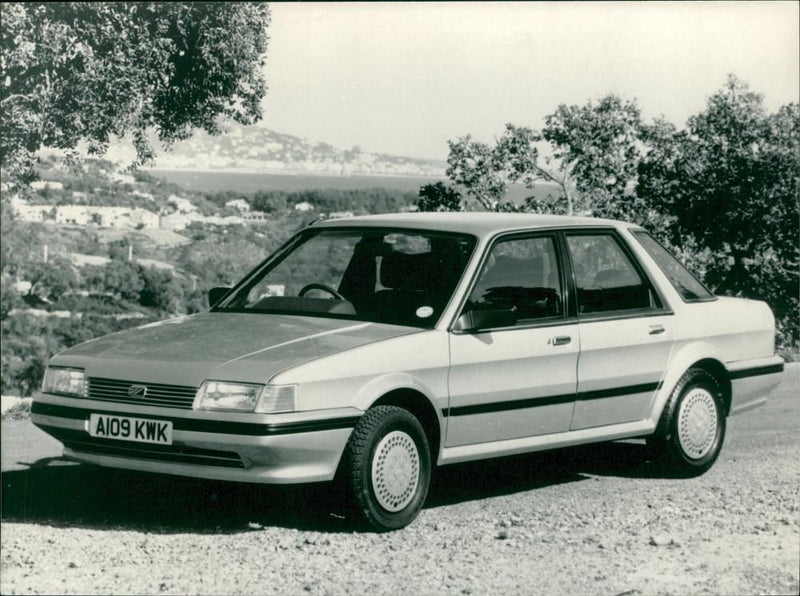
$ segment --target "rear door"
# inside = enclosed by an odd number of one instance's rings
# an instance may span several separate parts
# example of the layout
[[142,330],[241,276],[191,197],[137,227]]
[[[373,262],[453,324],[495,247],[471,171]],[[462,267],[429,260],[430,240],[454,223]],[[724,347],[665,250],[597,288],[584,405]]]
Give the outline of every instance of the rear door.
[[472,333],[450,332],[451,368],[449,378],[450,402],[446,439],[448,447],[511,439],[567,431],[571,421],[577,381],[576,368],[580,344],[575,318],[567,315],[565,295],[566,287],[561,265],[565,258],[554,233],[500,238],[489,250],[462,312],[515,308],[518,319],[514,325]]
[[575,430],[642,420],[649,415],[656,390],[660,387],[673,345],[672,315],[646,274],[614,229],[594,229],[564,233],[574,277],[581,345],[578,367],[578,392],[570,429]]

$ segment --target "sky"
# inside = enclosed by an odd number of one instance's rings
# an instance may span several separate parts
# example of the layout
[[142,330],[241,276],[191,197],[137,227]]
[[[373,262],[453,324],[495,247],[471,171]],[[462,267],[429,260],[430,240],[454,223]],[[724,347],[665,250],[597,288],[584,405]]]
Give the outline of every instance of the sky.
[[722,87],[731,72],[762,94],[769,110],[800,99],[800,2],[617,2],[595,3],[562,2],[273,3],[266,74],[269,89],[264,104],[263,127],[348,149],[356,145],[365,151],[438,159],[447,158],[447,141],[469,134],[488,143],[501,134],[506,122],[539,128],[559,104],[584,104],[610,93],[637,100],[646,120],[661,115],[679,126],[704,107],[709,96]]

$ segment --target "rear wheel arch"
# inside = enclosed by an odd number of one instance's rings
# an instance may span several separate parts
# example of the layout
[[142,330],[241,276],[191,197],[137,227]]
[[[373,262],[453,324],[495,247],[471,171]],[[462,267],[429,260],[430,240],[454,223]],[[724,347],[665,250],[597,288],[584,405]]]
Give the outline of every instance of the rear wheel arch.
[[[663,423],[665,412],[670,406],[669,397],[688,371],[694,369],[699,369],[709,374],[717,384],[720,394],[723,412],[726,417],[729,415],[732,398],[732,387],[729,374],[722,362],[716,358],[707,356],[701,358],[684,360],[684,366],[679,369],[681,373],[664,387],[669,390],[661,408],[657,411],[658,415],[656,427],[653,434],[657,436],[665,434]],[[672,374],[667,375],[672,379]]]
[[732,396],[732,388],[729,373],[723,364],[718,360],[710,358],[697,361],[687,369],[700,369],[704,370],[714,378],[720,390],[723,404],[723,409],[725,416],[729,416]]

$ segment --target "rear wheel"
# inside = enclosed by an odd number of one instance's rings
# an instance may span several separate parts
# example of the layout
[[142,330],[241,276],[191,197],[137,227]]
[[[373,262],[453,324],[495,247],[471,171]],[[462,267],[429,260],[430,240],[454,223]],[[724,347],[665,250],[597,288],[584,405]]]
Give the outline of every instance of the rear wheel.
[[726,424],[720,388],[715,378],[703,369],[690,369],[683,376],[678,383],[664,411],[656,436],[649,438],[648,443],[656,457],[674,474],[685,476],[696,476],[704,473],[714,464],[721,450],[724,439]]
[[346,447],[341,464],[341,480],[351,497],[357,513],[371,527],[379,531],[399,529],[409,524],[416,518],[424,503],[429,487],[431,471],[431,457],[427,438],[418,420],[406,410],[395,406],[379,406],[367,411],[357,424]]

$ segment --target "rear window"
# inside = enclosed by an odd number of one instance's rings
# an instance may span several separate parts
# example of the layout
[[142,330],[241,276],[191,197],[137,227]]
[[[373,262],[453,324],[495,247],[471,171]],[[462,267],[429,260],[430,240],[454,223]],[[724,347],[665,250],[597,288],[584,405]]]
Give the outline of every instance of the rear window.
[[655,261],[681,296],[683,300],[687,302],[712,300],[716,297],[681,263],[665,248],[646,231],[633,231],[633,234],[648,253]]

